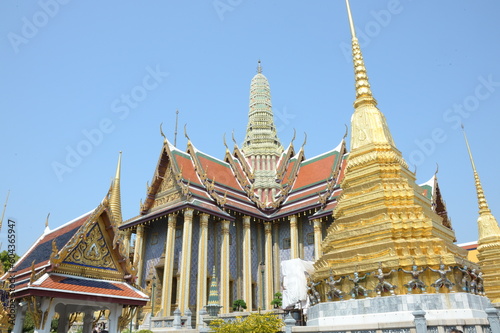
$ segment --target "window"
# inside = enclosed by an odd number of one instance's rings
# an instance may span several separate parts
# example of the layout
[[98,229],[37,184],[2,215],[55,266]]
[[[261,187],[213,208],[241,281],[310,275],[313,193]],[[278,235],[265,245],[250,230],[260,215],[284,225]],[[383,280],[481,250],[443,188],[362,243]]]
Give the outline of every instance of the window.
[[290,249],[291,247],[291,242],[290,238],[284,238],[283,241],[283,249]]
[[151,236],[150,245],[156,245],[158,242],[158,233],[156,232],[152,233]]
[[314,244],[314,234],[315,233],[311,232],[306,235],[306,241],[308,245],[310,245]]

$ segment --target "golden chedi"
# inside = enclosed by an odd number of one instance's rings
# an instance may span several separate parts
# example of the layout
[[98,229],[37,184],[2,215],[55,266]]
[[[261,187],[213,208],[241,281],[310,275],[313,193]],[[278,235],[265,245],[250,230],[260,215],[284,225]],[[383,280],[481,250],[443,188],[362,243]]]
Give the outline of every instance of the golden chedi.
[[[343,191],[334,212],[335,221],[330,227],[322,244],[323,254],[315,264],[316,271],[315,280],[328,278],[331,269],[334,275],[350,277],[356,272],[360,274],[370,273],[366,286],[373,291],[377,284],[376,272],[380,267],[384,272],[395,270],[386,280],[397,286],[396,293],[405,293],[403,286],[412,278],[400,269],[410,270],[412,266],[437,268],[442,264],[448,267],[473,265],[466,260],[466,251],[454,244],[455,234],[447,217],[439,215],[432,206],[430,200],[422,194],[422,188],[416,184],[415,174],[411,172],[395,144],[384,116],[377,107],[377,103],[372,94],[360,47],[355,32],[350,9],[347,2],[352,38],[352,47],[355,75],[356,98],[351,123],[351,151],[349,155],[344,179],[341,185]],[[428,287],[439,278],[438,274],[427,269],[420,277]],[[353,284],[345,279],[341,290],[348,293]],[[449,289],[441,287],[441,291]]]

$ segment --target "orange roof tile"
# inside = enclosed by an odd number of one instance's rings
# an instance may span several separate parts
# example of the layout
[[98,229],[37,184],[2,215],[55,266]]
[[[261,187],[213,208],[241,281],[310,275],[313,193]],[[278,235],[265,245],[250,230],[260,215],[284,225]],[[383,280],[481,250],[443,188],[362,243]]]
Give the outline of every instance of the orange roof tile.
[[104,298],[109,302],[124,304],[137,304],[138,302],[145,305],[149,298],[144,293],[125,282],[121,282],[84,278],[76,276],[53,274],[46,274],[29,286],[21,287],[20,285],[16,290],[14,297],[19,297],[29,295],[50,295],[57,297],[76,299],[97,300]]

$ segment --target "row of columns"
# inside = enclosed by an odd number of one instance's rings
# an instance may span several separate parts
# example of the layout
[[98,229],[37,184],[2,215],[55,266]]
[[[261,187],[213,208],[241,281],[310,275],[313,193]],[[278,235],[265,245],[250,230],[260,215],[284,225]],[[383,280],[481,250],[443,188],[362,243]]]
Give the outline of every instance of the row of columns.
[[[106,329],[110,332],[115,333],[119,333],[119,317],[122,313],[122,305],[115,303],[106,303],[99,306],[79,305],[77,300],[71,300],[71,301],[59,299],[54,300],[48,297],[43,297],[34,301],[39,301],[39,306],[42,313],[47,313],[47,317],[46,321],[34,329],[34,333],[49,333],[51,330],[51,321],[57,312],[59,315],[59,319],[57,333],[66,333],[69,328],[69,318],[72,313],[83,312],[83,332],[91,332],[93,328],[92,326],[95,320],[100,318],[94,318],[94,313],[102,309],[109,310],[107,321],[108,325]],[[26,301],[20,302],[16,305],[16,316],[13,331],[13,333],[23,333],[23,326],[27,312],[27,306]],[[67,302],[70,304],[63,303],[63,301]]]
[[[264,287],[264,292],[260,291],[261,298],[260,305],[265,309],[271,309],[270,303],[274,296],[274,291],[280,289],[279,248],[279,239],[278,223],[264,222],[264,251],[259,252],[259,260],[265,264],[264,274],[259,280],[260,288]],[[178,307],[182,314],[189,306],[192,247],[192,234],[194,210],[187,207],[183,213],[182,255],[179,262],[180,268],[180,276],[178,280]],[[177,213],[170,213],[168,217],[168,226],[165,247],[165,264],[162,285],[161,316],[169,316],[172,312],[172,286],[174,269],[173,264],[174,260],[175,236],[177,217]],[[208,259],[208,223],[210,215],[205,213],[200,213],[200,220],[198,254],[196,310],[198,314],[207,303]],[[227,313],[231,310],[230,295],[230,270],[229,221],[223,220],[221,224],[221,230],[222,240],[220,246],[220,299],[222,313]],[[252,290],[252,281],[251,220],[250,216],[243,216],[242,257],[242,281],[241,296],[247,304],[248,309],[253,309]],[[144,264],[142,258],[144,251],[144,227],[140,224],[137,228],[137,235],[134,256],[134,262],[138,262],[138,285],[142,283]],[[291,259],[299,258],[299,249],[297,216],[293,214],[290,218]],[[322,229],[321,219],[314,219],[314,249],[316,261],[321,255]]]
[[277,156],[275,155],[253,155],[250,157],[250,161],[246,160],[251,163],[250,164],[253,170],[276,170],[276,166]]

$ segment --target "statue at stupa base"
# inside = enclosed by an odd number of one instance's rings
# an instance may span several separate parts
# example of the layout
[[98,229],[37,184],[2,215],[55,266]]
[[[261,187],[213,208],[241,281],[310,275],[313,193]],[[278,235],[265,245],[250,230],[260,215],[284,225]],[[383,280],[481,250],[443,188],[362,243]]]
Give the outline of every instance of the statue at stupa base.
[[411,272],[401,268],[402,269],[399,269],[405,273],[413,275],[412,276],[412,280],[411,280],[406,284],[403,285],[408,289],[408,294],[412,294],[413,289],[420,289],[422,293],[426,293],[426,287],[427,287],[423,281],[419,279],[420,275],[428,268],[418,270],[418,266],[414,265],[413,264]]

